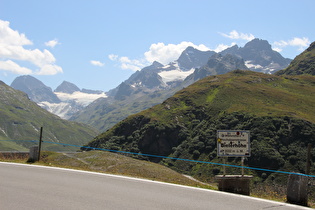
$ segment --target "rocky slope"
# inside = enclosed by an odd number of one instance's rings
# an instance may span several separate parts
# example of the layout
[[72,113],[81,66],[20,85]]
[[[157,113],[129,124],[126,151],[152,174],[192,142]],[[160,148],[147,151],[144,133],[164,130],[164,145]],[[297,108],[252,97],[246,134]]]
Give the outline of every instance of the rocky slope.
[[63,81],[55,90],[54,92],[61,92],[71,94],[77,91],[81,91],[75,84],[65,81]]
[[219,75],[224,74],[237,69],[248,70],[249,70],[245,64],[243,59],[231,54],[221,55],[223,54],[215,54],[208,59],[207,64],[201,67],[196,69],[193,74],[189,75],[184,82],[186,87],[187,86],[199,80],[208,76],[215,75]]
[[59,98],[53,93],[52,89],[44,84],[40,81],[33,77],[29,75],[23,75],[25,76],[20,76],[18,77],[12,82],[11,87],[17,90],[19,90],[25,92],[31,100],[37,103],[42,101],[46,101],[50,103],[59,103],[61,102]]
[[236,45],[221,52],[222,55],[231,54],[237,56],[241,58],[245,61],[246,66],[250,69],[254,71],[266,73],[273,73],[277,71],[285,68],[289,65],[292,60],[284,57],[279,53],[271,49],[271,45],[267,41],[256,38],[250,41],[243,47],[239,47]]

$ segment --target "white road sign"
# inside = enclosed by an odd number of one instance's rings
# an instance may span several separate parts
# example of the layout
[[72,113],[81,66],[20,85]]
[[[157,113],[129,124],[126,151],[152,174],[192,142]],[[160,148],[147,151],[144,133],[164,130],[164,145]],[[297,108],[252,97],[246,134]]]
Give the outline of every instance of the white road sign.
[[220,130],[218,131],[217,132],[217,150],[218,156],[225,157],[249,157],[250,155],[250,132],[245,130]]

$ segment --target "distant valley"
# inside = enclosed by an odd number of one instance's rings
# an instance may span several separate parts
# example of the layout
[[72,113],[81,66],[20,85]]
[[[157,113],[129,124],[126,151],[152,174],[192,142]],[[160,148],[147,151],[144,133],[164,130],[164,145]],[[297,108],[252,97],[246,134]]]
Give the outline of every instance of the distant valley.
[[183,51],[177,60],[166,65],[157,62],[134,73],[130,78],[123,82],[117,87],[107,92],[107,98],[100,98],[82,110],[74,114],[70,119],[76,121],[85,123],[101,131],[105,131],[131,114],[134,114],[151,107],[162,102],[180,90],[207,76],[224,74],[237,69],[250,70],[270,74],[287,67],[292,59],[283,58],[279,52],[272,50],[271,45],[265,40],[255,39],[247,43],[244,47],[233,46],[219,53],[211,51],[200,51],[192,47],[189,47]]

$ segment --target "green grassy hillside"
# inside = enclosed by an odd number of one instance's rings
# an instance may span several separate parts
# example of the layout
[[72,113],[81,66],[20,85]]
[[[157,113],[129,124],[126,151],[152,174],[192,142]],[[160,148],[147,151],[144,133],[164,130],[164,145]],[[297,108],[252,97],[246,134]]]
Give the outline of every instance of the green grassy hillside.
[[[0,86],[0,140],[19,140],[14,142],[0,141],[0,150],[19,150],[24,148],[28,149],[28,147],[35,144],[27,141],[34,140],[38,141],[40,127],[44,127],[43,140],[59,143],[74,144],[81,145],[90,141],[97,133],[92,129],[85,125],[64,120],[56,116],[41,108],[35,103],[28,99],[27,95],[8,86],[1,81]],[[59,145],[43,143],[43,147],[49,150],[59,150],[76,149],[74,148],[66,148]]]
[[43,164],[51,166],[63,167],[90,171],[94,171],[111,174],[123,175],[132,177],[143,178],[153,180],[179,184],[192,186],[196,186],[208,188],[214,188],[215,185],[211,187],[208,185],[195,181],[164,166],[146,161],[141,160],[137,160],[123,155],[113,153],[101,151],[89,151],[91,152],[71,153],[65,153],[43,152],[39,164]]
[[306,74],[315,75],[315,42],[313,42],[308,48],[294,59],[286,69],[276,72],[277,75],[297,75]]
[[219,116],[225,113],[241,112],[253,114],[256,116],[289,116],[306,120],[315,123],[315,114],[314,110],[315,94],[315,77],[305,75],[297,77],[288,76],[284,77],[280,77],[248,71],[236,71],[224,75],[209,77],[200,81],[195,84],[188,87],[179,92],[161,104],[143,112],[141,114],[152,119],[164,122],[183,123],[201,117],[197,115]]
[[[178,158],[215,162],[222,162],[216,155],[216,130],[251,130],[251,144],[252,156],[245,162],[249,166],[277,170],[285,170],[301,172],[305,172],[306,147],[309,142],[315,145],[315,77],[310,75],[292,76],[280,76],[270,75],[249,71],[236,70],[227,74],[207,77],[180,91],[162,103],[125,119],[106,132],[96,137],[88,146],[108,149],[128,151],[139,153],[167,156]],[[202,165],[194,163],[166,159],[141,157],[155,162],[159,162],[181,172],[190,174],[205,181],[212,179],[215,174],[222,173],[221,168],[213,165]],[[260,180],[271,181],[276,180],[271,173],[249,172],[257,174]],[[230,159],[238,163],[237,159]]]

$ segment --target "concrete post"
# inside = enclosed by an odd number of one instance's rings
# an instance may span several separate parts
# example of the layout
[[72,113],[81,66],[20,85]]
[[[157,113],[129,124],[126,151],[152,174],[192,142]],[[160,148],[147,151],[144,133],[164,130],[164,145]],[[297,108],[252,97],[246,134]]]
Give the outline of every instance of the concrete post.
[[254,176],[246,175],[219,175],[215,176],[215,178],[218,182],[218,187],[220,191],[230,192],[233,193],[246,195],[250,195],[250,181],[253,177]]
[[308,182],[309,178],[308,177],[294,174],[290,174],[289,176],[287,190],[287,202],[300,205],[307,206],[308,200]]
[[38,161],[38,159],[39,147],[37,146],[32,146],[31,148],[30,146],[29,157],[28,162],[33,162]]

